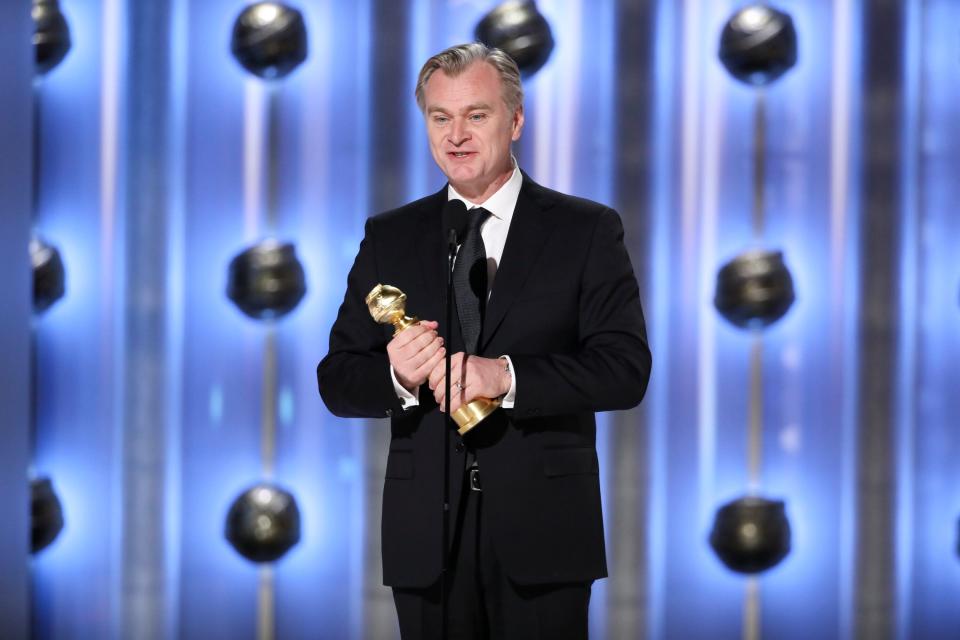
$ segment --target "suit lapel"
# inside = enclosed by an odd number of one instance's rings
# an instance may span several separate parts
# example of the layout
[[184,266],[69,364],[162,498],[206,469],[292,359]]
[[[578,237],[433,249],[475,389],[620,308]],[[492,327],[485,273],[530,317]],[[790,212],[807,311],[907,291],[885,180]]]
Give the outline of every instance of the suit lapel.
[[532,270],[551,231],[545,214],[546,204],[539,196],[541,189],[524,174],[524,181],[510,225],[504,250],[495,276],[493,290],[486,309],[479,349],[481,354],[492,339],[516,298],[521,292]]
[[443,205],[446,201],[447,188],[446,184],[439,192],[423,200],[419,217],[415,242],[416,252],[419,258],[424,286],[423,299],[414,301],[410,310],[419,317],[444,322],[444,317],[446,286],[445,274],[446,266],[446,242],[443,236],[441,216]]

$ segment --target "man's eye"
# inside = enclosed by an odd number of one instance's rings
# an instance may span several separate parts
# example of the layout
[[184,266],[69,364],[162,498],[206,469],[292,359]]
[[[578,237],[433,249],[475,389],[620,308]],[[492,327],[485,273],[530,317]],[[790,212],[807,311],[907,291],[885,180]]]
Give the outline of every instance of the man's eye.
[[444,116],[435,116],[433,120],[436,124],[441,125],[446,124],[448,121],[450,119]]
[[486,118],[486,114],[472,114],[470,117],[471,121],[478,122],[483,120]]

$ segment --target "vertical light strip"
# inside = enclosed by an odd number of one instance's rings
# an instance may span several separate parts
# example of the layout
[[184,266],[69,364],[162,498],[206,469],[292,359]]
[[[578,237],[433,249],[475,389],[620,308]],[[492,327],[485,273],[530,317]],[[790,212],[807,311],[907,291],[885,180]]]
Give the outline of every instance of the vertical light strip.
[[[557,99],[558,65],[547,65],[535,78],[533,83],[529,81],[524,84],[528,87],[533,84],[534,114],[533,129],[534,139],[533,178],[551,188],[559,188],[556,182],[557,176],[555,159],[557,131],[554,121],[555,105]],[[559,55],[556,49],[553,55]],[[554,33],[556,37],[556,24]]]
[[[716,248],[717,243],[720,159],[723,144],[720,119],[725,110],[725,94],[720,81],[726,78],[716,73],[707,73],[704,78],[706,83],[706,100],[696,103],[697,112],[703,114],[702,144],[695,156],[703,159],[699,200],[700,235],[698,241],[699,271],[697,284],[698,332],[698,429],[700,473],[701,526],[707,525],[715,507],[716,469],[716,313],[711,304],[717,263]],[[714,34],[700,22],[696,41],[702,43]],[[696,59],[703,67],[710,68],[702,56],[704,51],[698,46]],[[711,108],[703,110],[703,104],[710,104]]]
[[562,46],[556,47],[553,55],[562,57],[554,67],[564,72],[554,74],[560,102],[553,101],[543,106],[557,113],[555,135],[557,141],[554,156],[554,188],[569,194],[575,190],[574,179],[574,167],[576,160],[577,126],[580,109],[580,91],[583,83],[581,62],[582,56],[582,29],[581,2],[565,3],[562,11],[554,11],[553,15],[563,15],[563,37]]
[[169,125],[171,134],[169,154],[168,182],[170,186],[168,219],[167,292],[166,318],[168,357],[166,386],[167,396],[167,435],[165,504],[166,612],[166,638],[177,638],[180,634],[179,614],[182,492],[181,435],[183,412],[182,374],[184,365],[185,299],[186,266],[185,262],[186,194],[185,175],[186,151],[187,59],[189,34],[186,0],[171,0],[170,51]]
[[912,608],[911,596],[913,565],[915,411],[918,400],[918,342],[921,278],[918,225],[924,212],[921,201],[922,194],[920,165],[922,154],[921,140],[924,132],[923,49],[923,11],[919,0],[907,0],[905,8],[902,97],[903,105],[901,175],[902,192],[901,213],[902,225],[900,273],[900,294],[897,385],[896,449],[897,453],[896,530],[896,621],[898,638],[907,638]]
[[[356,111],[364,116],[364,126],[360,127],[357,143],[360,151],[355,154],[356,175],[355,180],[356,205],[358,209],[354,216],[354,224],[340,228],[362,229],[369,213],[371,184],[369,175],[370,159],[370,137],[377,106],[371,103],[371,82],[373,66],[372,55],[372,36],[374,29],[371,4],[373,0],[359,0],[356,11],[358,28],[356,34],[356,69],[366,71],[360,74],[355,89]],[[353,609],[351,619],[367,622],[365,602],[369,590],[377,586],[371,576],[380,574],[365,567],[367,547],[359,541],[365,540],[365,535],[357,538],[356,553],[351,564],[354,593],[361,594]],[[370,500],[368,495],[371,485],[366,478],[366,474],[361,474],[365,479],[358,489],[356,505],[362,505],[354,523],[363,524],[365,534],[369,524],[377,521],[367,516]],[[369,431],[373,426],[368,424],[366,429],[353,429],[353,451],[358,453],[358,461],[368,460],[368,441],[376,438]],[[337,95],[334,88],[331,98],[336,101]],[[338,295],[343,283],[337,283]],[[355,627],[365,634],[363,627]]]
[[[679,290],[682,308],[699,310],[698,297],[690,301],[689,294],[698,290],[696,266],[697,246],[697,226],[699,211],[700,176],[699,153],[700,132],[699,127],[700,80],[699,29],[701,3],[697,0],[689,0],[683,4],[683,83],[681,137],[681,205],[680,254],[679,267],[682,275]],[[705,485],[713,474],[704,453],[704,444],[698,437],[698,496],[700,503],[698,510],[698,525],[704,524],[703,515],[710,506],[704,498]],[[698,414],[704,411],[704,405],[697,403]],[[680,338],[685,341],[688,336],[684,335]],[[684,330],[690,329],[684,322]]]
[[[584,46],[592,46],[594,39],[601,40],[595,48],[602,63],[586,72],[588,77],[580,77],[578,93],[595,85],[597,93],[603,97],[593,126],[599,131],[603,146],[598,158],[590,154],[589,163],[596,163],[595,174],[603,182],[594,186],[594,195],[600,202],[609,203],[613,200],[617,155],[614,150],[621,143],[614,125],[617,110],[616,102],[621,100],[618,79],[619,74],[617,49],[619,45],[617,39],[618,31],[616,14],[619,0],[606,0],[593,11],[593,20],[583,21],[582,10],[578,11],[577,18],[582,25],[577,43],[578,59],[582,59]],[[586,130],[587,134],[582,136],[587,141],[591,140],[590,125],[584,127],[582,122],[577,125],[577,132]],[[581,109],[578,121],[584,118]],[[581,170],[584,161],[581,157]],[[596,26],[591,25],[595,20]],[[583,27],[590,25],[589,29]]]
[[[749,397],[747,433],[748,495],[759,495],[762,484],[763,425],[763,330],[754,330],[752,340],[749,364]],[[755,102],[753,139],[753,196],[752,219],[754,240],[759,243],[763,241],[764,227],[766,180],[766,104],[764,88],[757,88]],[[761,594],[761,584],[757,577],[752,576],[746,579],[742,635],[745,640],[758,640],[760,636]]]
[[407,199],[421,198],[424,192],[428,191],[426,166],[423,161],[424,138],[422,116],[413,96],[420,68],[432,53],[431,49],[430,25],[431,9],[429,0],[413,0],[409,12],[410,22],[407,41],[408,45],[409,100],[405,103],[408,110],[408,125],[406,129],[407,166]]
[[749,373],[749,405],[748,430],[748,494],[753,495],[759,494],[762,484],[763,423],[763,336],[761,330],[755,330],[752,339]]
[[751,576],[745,580],[745,593],[743,613],[743,629],[742,636],[743,640],[759,640],[761,636],[760,613],[761,615],[760,602],[760,582],[757,577]]
[[542,78],[537,87],[534,107],[535,115],[535,120],[533,124],[534,142],[534,151],[533,174],[536,180],[552,188],[557,188],[553,161],[555,149],[554,144],[553,105],[555,98],[553,83],[548,81],[552,78]]
[[264,202],[264,166],[266,137],[268,97],[262,81],[249,75],[245,80],[244,89],[244,177],[243,184],[244,196],[243,200],[244,206],[243,219],[244,241],[249,244],[257,239],[260,223],[259,218]]
[[833,59],[831,120],[830,215],[830,272],[841,276],[833,279],[830,300],[830,341],[840,387],[836,395],[841,405],[841,445],[840,548],[839,587],[840,599],[838,636],[849,637],[853,628],[854,568],[856,441],[856,400],[854,392],[858,383],[855,331],[856,319],[850,311],[847,300],[857,288],[855,261],[848,255],[850,217],[856,214],[850,188],[853,136],[851,125],[853,79],[852,68],[852,51],[859,43],[854,40],[854,4],[860,0],[836,0],[833,10]]
[[[101,404],[99,414],[106,424],[111,425],[113,450],[110,460],[119,460],[118,452],[122,451],[124,436],[121,422],[123,394],[122,333],[114,330],[122,325],[123,302],[117,299],[125,283],[116,281],[122,278],[123,269],[116,262],[117,251],[116,240],[121,234],[118,228],[119,172],[121,52],[122,0],[104,0],[102,6],[102,36],[100,128],[100,318],[101,322],[99,364],[101,376]],[[123,551],[123,467],[115,462],[109,472],[112,486],[110,517],[111,539],[110,579],[111,585],[110,628],[119,628],[122,617]]]
[[757,87],[756,94],[754,119],[753,142],[754,149],[753,160],[754,164],[753,205],[753,227],[754,239],[759,242],[763,240],[765,224],[766,162],[766,109],[765,88]]
[[670,387],[672,355],[669,350],[672,339],[670,318],[671,298],[673,290],[671,279],[671,229],[673,221],[674,155],[674,116],[676,33],[674,0],[659,0],[656,7],[655,50],[655,101],[650,138],[655,160],[652,165],[652,196],[651,209],[653,237],[651,262],[653,277],[650,339],[657,370],[657,381],[649,386],[651,479],[648,526],[649,536],[648,562],[649,573],[647,594],[649,599],[647,636],[656,639],[665,637],[665,605],[667,538],[667,462]]
[[257,602],[257,625],[256,636],[257,640],[273,640],[275,636],[275,604],[274,581],[274,571],[272,565],[267,564],[259,568],[258,577]]
[[[356,154],[355,194],[358,194],[356,216],[360,222],[365,221],[369,213],[371,199],[370,194],[369,158],[370,154],[370,132],[373,128],[372,120],[375,115],[377,105],[373,105],[371,99],[371,85],[374,69],[372,60],[374,23],[372,17],[372,0],[360,0],[357,4],[357,29],[355,33],[357,58],[355,68],[366,72],[357,74],[356,102],[364,111],[364,124],[357,133],[357,148],[364,151]],[[363,224],[358,224],[356,228],[362,228]]]
[[[334,217],[334,201],[328,177],[331,165],[331,132],[332,122],[330,88],[334,85],[333,65],[323,63],[317,64],[310,60],[331,60],[334,48],[330,25],[335,18],[330,3],[323,2],[303,13],[309,36],[310,57],[303,70],[311,79],[302,85],[298,128],[303,134],[304,143],[298,146],[301,152],[299,168],[300,203],[325,203],[324,211],[303,217],[303,233],[298,243],[304,253],[310,294],[323,299],[331,284],[326,278],[339,256],[330,256],[334,243],[327,240],[336,236],[336,226],[330,222]],[[300,351],[303,366],[313,362],[316,355],[305,349]]]
[[261,461],[264,480],[269,480],[273,478],[275,467],[275,454],[277,411],[278,375],[277,330],[274,321],[268,321],[264,341],[264,345],[261,398]]

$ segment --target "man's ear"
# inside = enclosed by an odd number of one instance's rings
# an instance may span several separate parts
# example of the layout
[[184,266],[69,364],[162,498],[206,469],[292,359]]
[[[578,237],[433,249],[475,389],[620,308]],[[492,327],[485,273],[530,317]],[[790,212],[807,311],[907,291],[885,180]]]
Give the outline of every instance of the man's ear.
[[512,135],[512,141],[517,141],[521,136],[524,123],[524,116],[523,107],[522,105],[518,107],[513,116]]

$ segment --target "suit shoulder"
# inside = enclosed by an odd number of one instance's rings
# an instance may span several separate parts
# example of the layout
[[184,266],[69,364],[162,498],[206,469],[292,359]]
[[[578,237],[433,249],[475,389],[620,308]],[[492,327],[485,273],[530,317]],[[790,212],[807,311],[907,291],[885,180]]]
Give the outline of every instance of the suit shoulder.
[[599,202],[580,197],[562,193],[536,184],[531,184],[531,193],[540,203],[544,209],[557,209],[550,214],[555,216],[557,212],[561,212],[581,220],[589,220],[594,222],[605,214],[617,216],[616,212],[609,206]]

